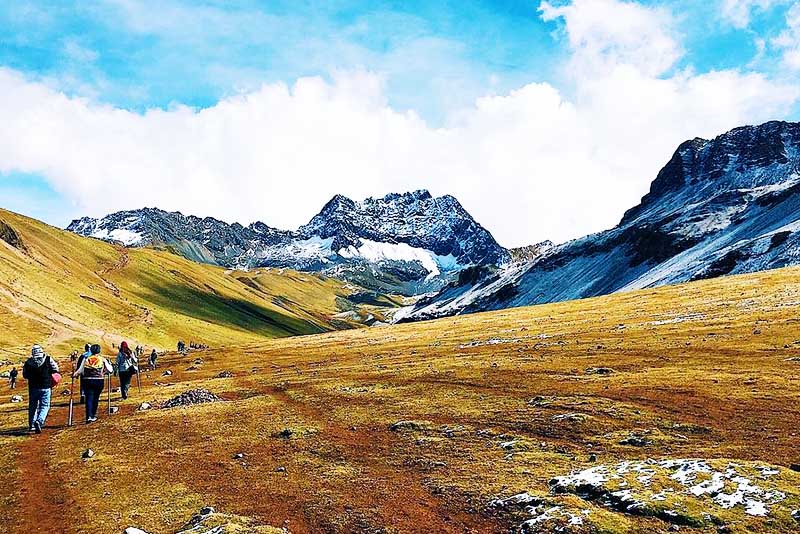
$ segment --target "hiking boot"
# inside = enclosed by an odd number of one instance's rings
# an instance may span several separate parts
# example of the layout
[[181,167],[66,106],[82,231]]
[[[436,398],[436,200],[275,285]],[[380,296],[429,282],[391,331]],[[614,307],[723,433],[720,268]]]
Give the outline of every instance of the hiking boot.
[[33,426],[29,428],[29,433],[33,433],[35,430],[35,429]]
[[36,421],[35,423],[34,421],[34,430],[36,434],[41,434],[42,432],[42,426],[40,422]]

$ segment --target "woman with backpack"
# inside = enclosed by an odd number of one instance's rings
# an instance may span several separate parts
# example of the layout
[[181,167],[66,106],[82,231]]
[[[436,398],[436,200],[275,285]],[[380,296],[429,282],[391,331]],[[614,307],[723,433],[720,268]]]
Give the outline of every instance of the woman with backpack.
[[31,432],[41,433],[44,426],[49,412],[51,399],[51,390],[60,380],[58,363],[43,351],[42,346],[34,345],[31,351],[31,356],[25,363],[23,367],[23,376],[28,382],[29,403],[28,410],[28,425]]
[[133,354],[126,341],[122,341],[116,361],[117,372],[119,377],[121,394],[123,400],[127,399],[130,386],[133,375],[137,372],[138,358]]
[[95,344],[90,346],[90,355],[83,359],[78,369],[73,374],[73,378],[81,376],[86,400],[86,422],[91,423],[97,420],[97,412],[101,395],[104,388],[105,377],[109,375],[113,372],[113,368],[109,362],[100,354],[101,350],[100,345]]

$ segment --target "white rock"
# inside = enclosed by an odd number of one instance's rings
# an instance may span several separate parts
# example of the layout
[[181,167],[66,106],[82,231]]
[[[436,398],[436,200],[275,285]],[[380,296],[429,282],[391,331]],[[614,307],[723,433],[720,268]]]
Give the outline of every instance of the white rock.
[[13,395],[10,400],[11,400],[12,403],[20,403],[24,400],[23,399],[21,396],[17,395]]
[[123,534],[148,534],[147,532],[138,528],[134,527],[129,527],[124,530]]

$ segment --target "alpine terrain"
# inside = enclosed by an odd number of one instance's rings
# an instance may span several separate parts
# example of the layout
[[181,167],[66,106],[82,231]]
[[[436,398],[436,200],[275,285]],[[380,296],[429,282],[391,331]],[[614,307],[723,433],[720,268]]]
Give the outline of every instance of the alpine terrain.
[[769,122],[762,125],[737,128],[712,140],[698,138],[682,143],[652,183],[650,191],[639,204],[626,212],[618,225],[612,229],[556,246],[533,246],[533,253],[515,255],[519,260],[498,268],[483,266],[467,270],[435,296],[423,299],[414,306],[397,313],[396,319],[418,319],[589,297],[617,292],[800,264],[800,123]]
[[367,288],[399,292],[408,295],[437,289],[451,279],[455,272],[468,265],[505,264],[511,256],[452,196],[432,197],[428,191],[421,190],[357,202],[340,195],[335,196],[306,224],[294,231],[278,230],[258,221],[245,227],[237,223],[229,224],[210,217],[202,218],[149,208],[115,213],[99,219],[85,218],[73,221],[67,228],[72,232],[134,247],[152,246],[168,248],[188,258],[225,267],[245,269],[267,266],[317,272],[355,283]]

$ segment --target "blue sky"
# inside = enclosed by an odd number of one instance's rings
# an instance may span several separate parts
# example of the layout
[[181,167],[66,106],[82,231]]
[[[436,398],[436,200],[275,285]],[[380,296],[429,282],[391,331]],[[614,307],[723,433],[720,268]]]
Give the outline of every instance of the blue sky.
[[[5,118],[24,128],[46,127],[48,144],[37,142],[43,133],[31,131],[27,145],[16,139],[0,156],[0,205],[62,225],[75,216],[152,205],[247,222],[256,218],[279,227],[303,223],[334,191],[355,196],[426,187],[436,194],[453,193],[506,245],[548,238],[560,241],[611,225],[642,193],[681,138],[717,134],[744,121],[797,118],[796,69],[790,66],[798,32],[792,33],[793,2],[778,0],[641,1],[605,0],[551,1],[546,10],[535,0],[382,1],[328,0],[257,1],[111,0],[88,2],[10,0],[0,4],[0,66],[9,77],[0,95],[11,100]],[[646,127],[649,107],[660,108],[665,85],[669,101],[661,112],[669,123],[635,164],[605,155],[627,144],[604,144],[600,138],[616,135],[614,94],[635,90],[632,100],[658,99],[659,105],[630,109],[618,119]],[[147,144],[148,134],[111,147],[100,144],[94,123],[125,135],[133,129],[157,128],[181,139],[202,129],[203,139],[218,147],[240,134],[244,141],[206,161],[208,150]],[[540,116],[556,122],[552,130],[586,144],[563,156],[581,161],[565,169],[549,156],[547,131],[528,131]],[[609,206],[584,215],[568,206],[590,207],[597,191],[583,188],[581,180],[604,180]],[[207,118],[247,104],[256,106],[260,122],[237,123],[240,113],[212,123]],[[270,130],[273,116],[280,86],[287,86],[292,115]],[[339,119],[353,142],[343,148],[318,133]],[[232,180],[242,189],[259,192],[261,201],[213,196]],[[722,94],[710,118],[695,121],[697,99]],[[525,209],[544,195],[560,199],[552,210]],[[286,136],[310,139],[274,151],[271,139]],[[295,82],[309,77],[320,81],[305,99]],[[165,189],[136,190],[136,181],[150,176]],[[381,141],[362,157],[357,144],[379,135]],[[285,163],[317,155],[321,166]],[[142,152],[125,167],[116,153]],[[195,195],[179,194],[188,182],[199,188]],[[600,169],[599,176],[581,178],[586,169]],[[248,165],[222,164],[227,155]],[[187,182],[186,169],[203,177]],[[509,211],[508,195],[521,198]],[[63,137],[49,139],[51,130],[63,131]],[[507,160],[528,160],[525,165],[510,165]],[[636,78],[624,78],[628,67]],[[144,168],[130,171],[141,160]]]

